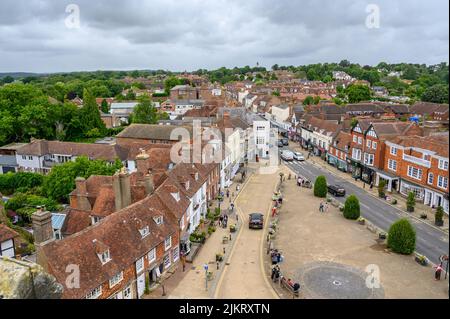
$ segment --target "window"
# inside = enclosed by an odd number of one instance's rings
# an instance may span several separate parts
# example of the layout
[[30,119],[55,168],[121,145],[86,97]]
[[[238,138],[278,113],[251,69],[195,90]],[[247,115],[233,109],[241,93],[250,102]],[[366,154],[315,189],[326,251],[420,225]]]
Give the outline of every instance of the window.
[[377,148],[377,142],[372,142],[372,147],[375,151]]
[[107,263],[111,260],[110,255],[110,253],[108,249],[107,251],[106,251],[101,254],[100,253],[100,257],[102,264],[106,264]]
[[396,156],[398,151],[399,150],[395,147],[391,147],[390,150],[390,154]]
[[175,193],[171,193],[172,196],[177,202],[180,201],[180,196],[179,192]]
[[27,157],[24,155],[22,155],[22,158],[23,160],[27,160]]
[[429,185],[433,185],[434,180],[434,176],[433,173],[429,173],[428,176],[428,183]]
[[109,280],[109,287],[111,288],[118,284],[119,283],[123,280],[123,271],[121,271],[121,272],[117,274]]
[[440,158],[439,163],[439,169],[447,171],[448,170],[449,162],[446,160],[441,160]]
[[357,136],[355,135],[353,135],[353,142],[356,143],[357,143]]
[[30,160],[33,160],[33,156],[28,156],[29,161]]
[[362,137],[358,137],[358,144],[361,144],[362,146]]
[[124,299],[132,299],[132,293],[131,286],[129,286],[123,290],[123,293]]
[[366,147],[370,149],[372,145],[372,144],[371,140],[367,140],[366,145],[368,146]]
[[265,129],[265,127],[263,126],[258,126],[257,129],[257,131],[264,131]]
[[388,162],[388,166],[389,170],[394,171],[394,172],[397,171],[397,162],[398,161],[389,159]]
[[172,246],[171,237],[172,236],[170,236],[166,238],[165,241],[165,251],[167,251]]
[[263,137],[258,137],[257,140],[257,144],[262,145],[260,144],[265,144],[265,138]]
[[408,166],[408,176],[416,179],[421,180],[422,178],[422,169],[418,169],[418,168],[412,166]]
[[158,225],[162,225],[163,223],[163,216],[158,216],[154,218],[155,223]]
[[174,248],[172,252],[173,256],[173,262],[176,262],[179,258],[179,247],[175,247],[177,248]]
[[96,288],[86,295],[86,299],[96,299],[101,296],[102,292],[102,287],[100,286]]
[[148,254],[148,262],[151,263],[155,261],[156,259],[156,248],[152,249]]
[[352,158],[356,160],[361,160],[361,150],[357,149],[354,148],[352,151]]
[[144,269],[144,259],[143,257],[139,259],[136,262],[136,272],[139,273]]
[[171,263],[170,253],[168,254],[164,257],[164,262],[163,260],[164,265],[164,269],[168,269],[170,267]]
[[141,236],[143,238],[144,238],[148,236],[150,232],[149,230],[149,226],[148,226],[144,227],[144,228],[140,230]]
[[374,164],[374,154],[370,154],[366,153],[364,155],[364,164],[368,165],[369,166],[373,166]]
[[448,177],[438,176],[438,187],[442,188],[443,189],[447,189],[448,185]]

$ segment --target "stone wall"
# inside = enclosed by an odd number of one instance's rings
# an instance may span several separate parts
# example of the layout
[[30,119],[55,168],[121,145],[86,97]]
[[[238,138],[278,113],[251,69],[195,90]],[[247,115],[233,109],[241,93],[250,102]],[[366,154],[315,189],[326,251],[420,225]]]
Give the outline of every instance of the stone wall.
[[0,299],[60,299],[64,288],[58,283],[54,277],[44,272],[43,268],[36,264],[3,257],[0,257]]

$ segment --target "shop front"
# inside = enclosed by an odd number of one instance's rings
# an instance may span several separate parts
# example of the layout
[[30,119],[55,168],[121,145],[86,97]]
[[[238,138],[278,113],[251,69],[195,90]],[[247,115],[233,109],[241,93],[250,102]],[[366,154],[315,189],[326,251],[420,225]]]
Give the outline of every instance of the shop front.
[[343,172],[348,172],[348,166],[346,161],[342,160],[335,156],[328,153],[327,155],[327,159],[329,164],[335,167],[339,170]]
[[377,171],[376,174],[376,179],[375,186],[379,185],[381,181],[384,181],[386,186],[386,190],[389,192],[395,191],[399,191],[400,179],[400,178],[394,175],[389,174],[385,172]]

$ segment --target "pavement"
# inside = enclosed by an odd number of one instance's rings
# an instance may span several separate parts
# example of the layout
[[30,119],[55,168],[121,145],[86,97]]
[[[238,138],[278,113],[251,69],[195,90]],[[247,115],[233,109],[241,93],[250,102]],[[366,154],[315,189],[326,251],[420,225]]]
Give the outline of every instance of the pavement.
[[239,236],[229,261],[229,266],[227,266],[217,287],[215,298],[226,299],[270,299],[279,298],[273,290],[265,275],[263,267],[263,245],[268,223],[266,222],[266,230],[252,230],[248,228],[248,214],[258,212],[265,214],[265,221],[267,221],[272,202],[271,199],[277,185],[279,178],[278,173],[271,174],[260,174],[252,176],[244,192],[241,193],[236,203],[240,213],[240,219],[243,223]]
[[[346,220],[335,206],[331,205],[326,213],[319,213],[319,204],[324,200],[314,197],[312,189],[298,188],[294,179],[284,181],[282,186],[283,202],[278,218],[278,229],[273,245],[281,251],[284,259],[280,266],[284,276],[299,282],[302,288],[299,298],[304,299],[370,299],[374,298],[403,299],[448,299],[448,280],[434,281],[434,269],[430,266],[424,267],[415,262],[414,257],[396,254],[387,249],[386,245],[377,242],[377,236],[356,221]],[[275,284],[274,285],[281,298],[292,299],[292,294]],[[381,285],[376,286],[374,281],[369,281],[374,284],[368,288],[366,283],[371,273]]]
[[326,176],[328,184],[338,184],[344,187],[347,192],[347,196],[337,198],[339,202],[344,203],[348,195],[354,194],[359,198],[362,210],[362,216],[379,228],[387,232],[392,224],[400,218],[407,218],[414,226],[417,232],[416,251],[425,256],[433,263],[438,263],[440,256],[449,254],[449,236],[447,232],[435,226],[429,224],[418,218],[407,213],[399,207],[401,205],[394,206],[379,198],[361,187],[362,183],[356,184],[349,174],[342,173],[318,158],[312,158],[304,162],[293,162],[285,163],[294,173],[304,176],[314,182],[317,176],[322,175]]

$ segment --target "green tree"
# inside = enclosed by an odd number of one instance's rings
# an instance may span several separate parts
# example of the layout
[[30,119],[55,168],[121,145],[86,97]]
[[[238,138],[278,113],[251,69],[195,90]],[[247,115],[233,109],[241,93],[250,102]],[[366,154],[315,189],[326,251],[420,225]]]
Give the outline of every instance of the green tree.
[[106,127],[104,123],[101,118],[100,112],[94,96],[86,89],[83,94],[84,98],[83,102],[83,106],[81,109],[81,123],[83,123],[84,129],[83,131],[85,134],[93,129],[97,129],[101,135],[106,134]]
[[43,185],[43,191],[49,198],[61,202],[67,202],[69,194],[75,189],[75,179],[78,177],[84,177],[86,179],[92,175],[104,175],[109,176],[113,175],[116,171],[122,167],[121,161],[116,161],[114,165],[110,165],[104,161],[98,160],[91,161],[86,157],[79,157],[73,162],[69,162],[53,167],[50,173],[46,178]]
[[443,224],[443,222],[444,210],[442,206],[439,206],[436,211],[435,216],[435,224],[438,225],[442,226]]
[[422,101],[436,103],[449,103],[449,87],[446,85],[439,84],[430,87],[426,89],[422,96]]
[[314,184],[314,196],[317,197],[322,198],[326,198],[327,194],[327,184],[326,177],[324,176],[318,176]]
[[344,206],[344,210],[343,214],[346,219],[355,220],[357,220],[360,216],[360,206],[358,198],[354,195],[350,195],[347,199]]
[[109,105],[106,99],[103,99],[101,103],[101,111],[106,114],[110,113],[109,112]]
[[158,113],[156,108],[152,102],[149,96],[144,95],[139,98],[139,103],[135,107],[131,116],[131,122],[137,124],[156,124],[159,119]]
[[346,93],[348,97],[349,102],[352,103],[358,103],[358,102],[370,100],[371,96],[370,88],[368,86],[364,85],[351,85],[346,89]]
[[388,247],[397,253],[407,255],[411,254],[414,252],[416,245],[416,232],[409,221],[406,219],[400,219],[391,226],[389,230],[388,237]]
[[385,198],[385,192],[386,182],[384,180],[380,180],[378,187],[378,194],[380,198]]
[[303,105],[312,105],[314,102],[314,98],[311,96],[307,96],[303,102]]
[[176,77],[169,77],[165,82],[165,91],[168,96],[170,94],[170,90],[174,87],[182,84],[182,81]]
[[415,194],[413,192],[409,192],[408,195],[406,204],[408,213],[409,212],[414,212],[414,208],[416,203]]

